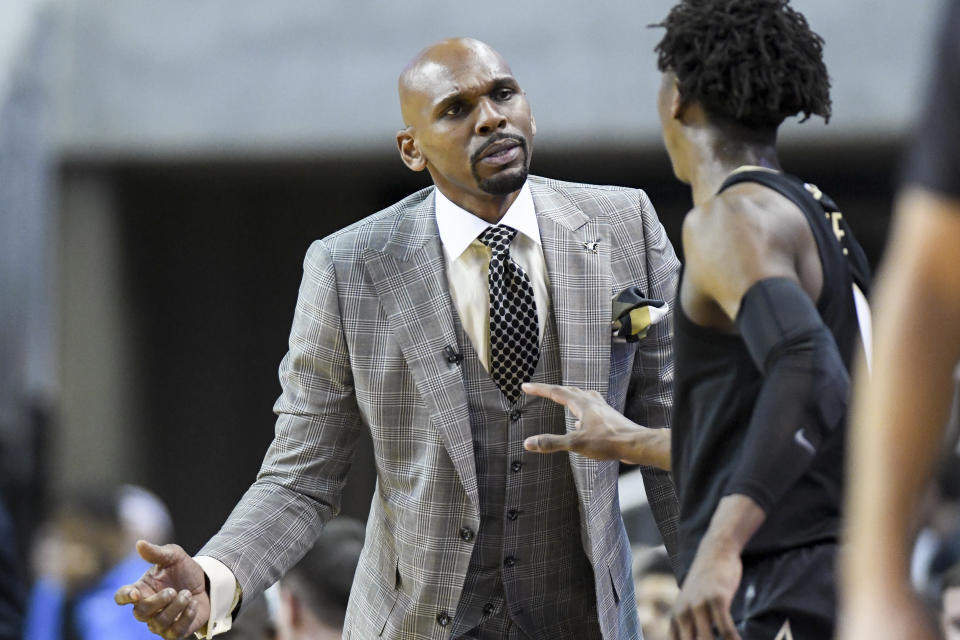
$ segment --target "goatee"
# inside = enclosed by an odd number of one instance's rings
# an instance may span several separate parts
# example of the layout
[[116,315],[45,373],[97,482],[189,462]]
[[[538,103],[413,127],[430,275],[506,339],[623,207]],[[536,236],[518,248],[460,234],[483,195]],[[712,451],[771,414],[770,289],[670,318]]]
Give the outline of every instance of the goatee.
[[521,189],[528,176],[528,169],[525,165],[515,170],[507,170],[485,178],[478,179],[478,186],[485,192],[492,195],[506,195],[512,193]]
[[[501,133],[490,137],[483,146],[475,152],[471,158],[471,162],[473,175],[480,189],[491,195],[507,195],[521,189],[528,176],[529,168],[529,154],[527,141],[521,135]],[[502,170],[491,176],[482,179],[477,170],[477,164],[482,158],[487,149],[495,143],[509,139],[518,142],[523,155],[523,163],[521,167]]]

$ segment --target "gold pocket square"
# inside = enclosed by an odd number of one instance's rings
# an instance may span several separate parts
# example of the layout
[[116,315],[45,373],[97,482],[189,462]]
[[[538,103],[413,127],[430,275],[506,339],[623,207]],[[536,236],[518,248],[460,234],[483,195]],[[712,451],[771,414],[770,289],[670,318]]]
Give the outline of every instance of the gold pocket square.
[[618,341],[635,342],[645,337],[650,327],[656,324],[668,315],[669,308],[666,302],[662,300],[647,298],[639,287],[633,286],[624,290],[614,297],[612,305],[612,328],[614,339]]

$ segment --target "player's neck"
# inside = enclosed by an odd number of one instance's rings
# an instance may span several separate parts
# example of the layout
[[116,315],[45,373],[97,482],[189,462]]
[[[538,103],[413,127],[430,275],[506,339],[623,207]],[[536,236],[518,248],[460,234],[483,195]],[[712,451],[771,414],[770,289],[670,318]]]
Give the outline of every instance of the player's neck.
[[760,144],[716,136],[712,136],[710,140],[697,146],[690,177],[690,182],[695,206],[700,206],[716,195],[724,180],[734,171],[745,166],[753,166],[777,171],[781,170],[774,143]]

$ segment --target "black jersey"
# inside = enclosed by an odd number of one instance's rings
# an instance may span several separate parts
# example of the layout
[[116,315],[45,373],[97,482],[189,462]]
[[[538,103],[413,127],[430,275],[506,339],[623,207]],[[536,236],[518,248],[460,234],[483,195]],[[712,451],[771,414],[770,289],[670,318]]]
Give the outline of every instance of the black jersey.
[[[684,313],[678,295],[674,315],[675,380],[674,385],[674,419],[672,425],[672,469],[680,506],[680,562],[685,575],[721,498],[727,494],[727,487],[738,460],[763,379],[740,336],[703,327],[692,322]],[[803,210],[816,240],[823,271],[823,286],[816,308],[834,337],[849,372],[860,337],[857,309],[853,292],[855,283],[866,296],[870,271],[862,250],[831,199],[814,186],[788,175],[764,171],[744,171],[729,176],[719,191],[741,182],[757,182],[782,194]],[[822,443],[811,465],[768,514],[765,521],[744,549],[744,557],[766,555],[815,543],[835,540],[839,535],[844,451],[844,427],[834,430]]]

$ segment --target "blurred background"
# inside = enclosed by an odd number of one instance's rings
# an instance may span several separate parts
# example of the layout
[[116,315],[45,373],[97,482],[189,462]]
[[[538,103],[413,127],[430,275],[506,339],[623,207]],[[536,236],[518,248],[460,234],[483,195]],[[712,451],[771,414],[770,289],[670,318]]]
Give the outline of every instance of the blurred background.
[[[276,369],[284,353],[305,251],[311,242],[428,184],[428,175],[406,171],[396,154],[394,134],[401,127],[395,81],[403,65],[422,47],[445,36],[468,35],[483,39],[504,54],[527,93],[538,123],[533,173],[571,180],[645,187],[678,249],[680,220],[691,203],[687,188],[675,181],[661,145],[654,102],[659,79],[653,50],[661,31],[647,27],[663,18],[673,2],[537,0],[453,4],[431,0],[273,0],[269,3],[234,0],[2,0],[0,11],[0,479],[23,549],[57,497],[69,489],[130,483],[149,488],[169,507],[178,542],[192,553],[214,532],[255,475],[273,429],[272,403],[279,393]],[[817,184],[838,201],[874,264],[883,251],[899,155],[928,76],[925,69],[940,1],[793,0],[826,42],[825,53],[833,84],[833,119],[785,124],[781,143],[784,167]],[[374,479],[368,446],[358,453],[343,512],[365,520]]]

